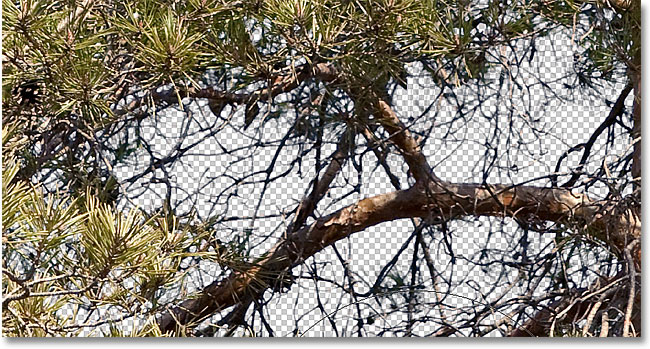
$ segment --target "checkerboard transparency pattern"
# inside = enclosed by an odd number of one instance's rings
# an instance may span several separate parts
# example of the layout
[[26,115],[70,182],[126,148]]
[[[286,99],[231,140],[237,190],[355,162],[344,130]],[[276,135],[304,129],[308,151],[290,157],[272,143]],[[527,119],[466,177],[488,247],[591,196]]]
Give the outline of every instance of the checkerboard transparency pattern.
[[[440,97],[443,92],[416,64],[409,67],[408,89],[395,92],[393,103],[398,116],[416,132],[432,132],[422,151],[441,179],[457,182],[519,183],[553,172],[558,157],[572,146],[585,141],[610,111],[603,98],[614,100],[623,86],[615,83],[606,88],[610,95],[585,97],[573,88],[562,84],[572,74],[575,53],[567,35],[557,34],[538,44],[536,58],[505,77],[502,71],[486,76],[487,93],[497,96],[478,104],[474,99],[477,86],[472,84],[455,90],[457,100],[473,111],[459,117],[459,107]],[[402,313],[377,313],[377,309],[388,309],[392,294],[382,299],[353,299],[331,283],[314,279],[313,269],[321,279],[343,282],[346,272],[355,275],[357,292],[367,291],[389,260],[404,247],[402,254],[390,272],[395,278],[408,276],[413,243],[404,246],[414,229],[410,220],[397,220],[376,225],[337,243],[335,249],[327,248],[294,270],[298,282],[286,293],[273,295],[264,309],[266,320],[272,325],[275,336],[357,336],[355,319],[361,313],[363,318],[376,317],[374,325],[366,325],[362,335],[375,336],[383,325],[403,326],[407,320]],[[315,159],[305,157],[299,176],[296,169],[268,185],[242,185],[236,189],[238,194],[227,199],[214,197],[227,186],[238,185],[225,174],[239,175],[267,169],[276,154],[273,146],[246,148],[259,130],[241,131],[242,117],[240,110],[218,134],[206,138],[168,174],[183,191],[176,192],[180,210],[188,210],[193,207],[204,217],[225,212],[228,217],[261,217],[288,212],[306,193],[314,173]],[[473,262],[482,250],[506,251],[519,242],[520,232],[513,222],[482,218],[451,222],[445,231],[427,231],[424,236],[440,277],[454,278],[449,285],[453,296],[445,302],[460,308],[488,300],[490,295],[480,293],[496,277],[500,270],[479,267]],[[325,215],[365,197],[395,190],[372,152],[362,155],[360,147],[355,159],[364,167],[361,176],[349,161],[334,182],[328,196],[319,204],[318,213]],[[155,153],[164,154],[170,151],[180,130],[188,126],[188,113],[170,108],[145,127]],[[254,220],[252,238],[260,243],[253,249],[253,255],[260,255],[276,242],[287,222],[280,217]],[[264,125],[262,138],[270,144],[277,144],[289,127],[289,119],[279,118]],[[292,160],[300,153],[300,144],[295,144],[278,156],[272,174],[278,174],[290,168]],[[160,188],[150,186],[135,200],[139,206],[152,207],[161,202]],[[390,154],[386,161],[403,186],[407,185],[406,166],[398,154]],[[614,149],[605,149],[600,141],[594,148],[598,154],[595,159],[620,155],[625,151],[626,142],[619,142]],[[206,285],[218,275],[215,264],[205,263],[203,280],[195,279],[194,290]],[[532,250],[548,248],[550,238],[532,234],[528,243]],[[197,120],[211,118],[203,100],[189,108]],[[128,178],[140,164],[136,161],[129,167],[118,169],[118,178]],[[252,226],[250,219],[230,223],[235,232]],[[413,330],[414,334],[427,335],[432,329],[425,323],[418,323]],[[578,152],[568,158],[560,171],[567,171],[578,162]],[[487,178],[483,177],[487,157],[496,157]],[[425,289],[420,296],[423,302],[434,298],[433,289]],[[333,153],[335,138],[323,148],[323,156]],[[453,264],[443,238],[449,241],[456,259]],[[603,195],[604,188],[594,187],[592,195]],[[222,239],[229,240],[231,231],[224,230]],[[258,320],[253,331],[258,333],[263,327]],[[549,89],[535,82],[536,77],[545,82]],[[434,309],[420,309],[422,313],[434,313]],[[517,89],[517,82],[531,88]],[[226,155],[220,146],[227,146],[230,152]],[[507,81],[500,88],[496,87],[503,78]],[[544,120],[533,127],[535,118]],[[196,131],[196,138],[201,140],[202,132]],[[264,200],[257,206],[264,189]],[[591,169],[601,163],[589,163]],[[340,201],[332,199],[348,194]],[[429,113],[422,114],[432,104]],[[561,98],[550,96],[551,91]]]

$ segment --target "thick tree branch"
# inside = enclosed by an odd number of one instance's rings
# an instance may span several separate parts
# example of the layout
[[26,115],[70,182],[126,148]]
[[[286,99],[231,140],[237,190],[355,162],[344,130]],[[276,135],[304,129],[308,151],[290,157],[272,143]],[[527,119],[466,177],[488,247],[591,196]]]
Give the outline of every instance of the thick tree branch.
[[344,134],[338,144],[336,150],[331,156],[331,161],[320,179],[316,181],[316,185],[309,194],[300,202],[293,220],[286,231],[293,232],[304,224],[307,218],[312,214],[318,203],[324,196],[327,192],[333,180],[337,176],[346,160],[349,152],[349,142],[348,137]]
[[640,222],[633,214],[621,214],[603,203],[590,201],[585,195],[572,193],[568,190],[522,186],[514,188],[502,185],[494,185],[490,190],[479,184],[459,184],[445,183],[443,192],[433,193],[419,184],[407,190],[397,191],[364,199],[318,220],[309,226],[290,234],[247,270],[233,273],[223,281],[214,283],[204,289],[198,297],[183,302],[160,317],[158,323],[163,332],[173,331],[178,324],[185,325],[199,320],[235,304],[252,293],[258,294],[273,284],[278,277],[282,277],[287,271],[333,243],[376,224],[403,218],[428,217],[434,214],[445,220],[471,215],[476,216],[510,216],[519,218],[572,223],[579,222],[584,223],[584,229],[607,243],[623,250],[622,243],[640,235]]
[[[246,271],[235,272],[223,281],[214,283],[206,288],[197,298],[185,301],[162,315],[158,323],[163,332],[173,331],[177,326],[196,322],[218,311],[260,295],[293,267],[335,242],[376,224],[403,218],[432,217],[441,220],[450,220],[465,216],[509,216],[519,220],[550,221],[571,224],[572,228],[587,231],[619,250],[623,252],[627,243],[640,235],[640,219],[629,211],[619,212],[608,203],[591,201],[586,195],[573,193],[567,189],[557,189],[528,186],[514,186],[446,183],[434,176],[418,144],[387,103],[379,98],[375,98],[371,103],[376,117],[390,135],[389,139],[399,148],[416,182],[415,186],[407,190],[401,190],[364,199],[318,220],[309,226],[290,232],[265,255]],[[324,75],[335,78],[337,72],[333,69]]]
[[391,141],[400,149],[405,160],[409,167],[409,170],[417,182],[426,183],[432,180],[439,181],[434,175],[431,168],[421,150],[418,143],[412,136],[404,124],[399,119],[390,106],[383,100],[377,99],[375,106],[377,116],[381,125],[389,132]]
[[149,98],[156,104],[163,102],[170,104],[178,103],[177,93],[183,97],[196,98],[204,98],[214,103],[229,104],[250,104],[275,98],[279,94],[288,92],[296,88],[303,82],[310,78],[314,78],[324,81],[331,82],[337,79],[337,73],[335,69],[329,65],[324,63],[320,63],[313,66],[306,65],[298,69],[299,73],[278,78],[272,85],[261,90],[250,93],[237,93],[222,91],[213,87],[207,87],[202,89],[178,87],[178,92],[172,88],[161,91],[153,90],[143,97],[135,98],[131,101],[123,105],[117,106],[112,111],[115,116],[120,116],[134,111],[146,103]]
[[[349,140],[345,132],[341,137],[336,150],[330,157],[331,161],[319,181],[317,176],[311,192],[303,198],[297,208],[292,221],[288,226],[286,230],[285,236],[287,236],[303,226],[308,218],[314,211],[318,203],[328,191],[331,183],[340,171],[348,156],[349,152]],[[259,290],[262,292],[254,292],[248,295],[247,299],[239,302],[231,313],[232,314],[245,314],[246,309],[252,304],[252,300],[260,297],[264,290]],[[232,317],[237,320],[228,323],[231,327],[239,325],[243,319],[243,315],[238,317],[234,315]],[[282,285],[281,281],[277,284]],[[231,318],[230,315],[226,318]]]

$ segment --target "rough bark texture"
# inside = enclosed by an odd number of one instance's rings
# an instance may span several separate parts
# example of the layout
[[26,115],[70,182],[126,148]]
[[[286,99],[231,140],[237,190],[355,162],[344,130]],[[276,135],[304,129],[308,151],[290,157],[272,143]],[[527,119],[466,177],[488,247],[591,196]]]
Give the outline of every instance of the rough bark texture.
[[[490,185],[442,182],[432,171],[414,138],[385,101],[375,97],[371,103],[374,115],[390,136],[389,140],[397,146],[417,183],[413,187],[367,198],[324,217],[319,218],[311,225],[290,231],[270,250],[247,270],[234,272],[224,280],[209,285],[196,298],[187,300],[162,314],[158,323],[163,332],[175,331],[178,327],[197,323],[216,312],[235,305],[245,308],[268,288],[276,286],[292,268],[332,244],[357,232],[382,222],[406,218],[425,218],[431,221],[445,221],[467,216],[488,216],[511,217],[524,222],[536,222],[551,221],[566,225],[573,231],[586,232],[601,240],[622,254],[630,242],[641,236],[641,225],[639,213],[626,208],[618,208],[607,202],[594,202],[585,195],[563,188],[547,188],[531,186]],[[336,71],[330,66],[318,64],[313,73],[331,81],[337,79]],[[640,266],[640,246],[633,252],[634,263]],[[335,163],[331,169],[338,171],[341,167]],[[549,313],[540,313],[539,317],[547,318]],[[323,191],[317,188],[317,194]]]
[[541,220],[591,223],[587,228],[600,238],[610,238],[606,242],[623,249],[631,234],[637,238],[640,233],[640,223],[632,214],[622,215],[616,224],[612,224],[612,212],[597,202],[591,202],[585,195],[572,193],[565,189],[554,189],[525,186],[509,188],[500,184],[487,188],[479,184],[460,184],[447,183],[435,185],[446,190],[434,192],[419,184],[407,190],[402,190],[367,198],[327,216],[321,218],[309,226],[297,231],[281,241],[253,266],[245,272],[236,272],[224,281],[214,283],[206,288],[198,298],[185,301],[160,318],[159,325],[164,332],[173,331],[177,323],[186,324],[193,322],[236,304],[242,299],[266,289],[291,268],[337,241],[379,223],[405,218],[436,216],[441,219],[453,219],[468,215],[477,216],[510,216],[525,219],[531,216]]
[[432,171],[420,149],[419,145],[389,105],[384,100],[378,100],[375,107],[378,111],[378,115],[381,125],[389,132],[391,141],[402,151],[402,155],[407,163],[410,171],[417,182],[427,182],[431,180],[439,181]]

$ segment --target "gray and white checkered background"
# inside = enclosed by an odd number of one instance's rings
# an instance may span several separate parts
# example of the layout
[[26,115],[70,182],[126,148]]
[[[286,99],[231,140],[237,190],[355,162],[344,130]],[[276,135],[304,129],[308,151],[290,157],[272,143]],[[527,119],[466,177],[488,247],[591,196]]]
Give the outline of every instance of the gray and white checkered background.
[[[511,170],[515,165],[518,172],[511,178],[505,170],[492,170],[487,183],[519,183],[552,173],[559,156],[572,146],[585,141],[610,111],[602,98],[588,97],[571,98],[576,92],[562,85],[573,72],[574,48],[568,35],[558,33],[537,44],[538,54],[529,64],[525,63],[514,72],[512,79],[531,88],[519,89],[506,76],[499,101],[494,98],[484,101],[477,112],[450,123],[458,115],[456,107],[439,97],[440,89],[415,65],[409,67],[408,89],[397,91],[393,100],[397,114],[406,123],[417,118],[433,102],[430,112],[412,126],[415,131],[434,129],[423,150],[435,172],[442,179],[457,182],[482,182],[486,139],[491,139],[497,126],[502,132],[490,142],[505,154],[506,147],[515,148],[497,159],[497,165]],[[173,182],[186,192],[176,191],[174,199],[193,198],[179,203],[180,212],[195,207],[202,218],[217,214],[232,217],[247,217],[280,214],[294,208],[305,193],[314,174],[315,158],[303,158],[301,177],[294,170],[268,185],[258,212],[255,212],[263,185],[236,184],[226,173],[237,177],[257,171],[263,172],[254,179],[261,180],[275,153],[276,147],[247,148],[260,131],[270,145],[277,144],[287,131],[292,117],[271,120],[261,129],[253,127],[242,132],[243,116],[239,110],[219,133],[205,138],[199,126],[212,120],[204,100],[190,105],[190,113],[171,110],[145,121],[142,128],[156,155],[169,154],[182,130],[188,130],[196,136],[183,140],[183,146],[201,140],[169,173]],[[470,306],[484,297],[479,292],[500,270],[484,270],[469,262],[482,249],[506,250],[517,242],[518,228],[511,222],[486,217],[473,220],[452,222],[447,233],[458,260],[453,265],[439,235],[427,235],[426,241],[438,272],[444,276],[454,275],[452,293],[459,296],[445,301],[458,307]],[[355,336],[357,308],[350,297],[330,283],[300,278],[288,292],[274,295],[264,310],[276,336],[292,336],[295,328],[304,336]],[[413,225],[409,220],[398,220],[371,227],[337,243],[336,247],[359,282],[355,287],[360,292],[366,292],[383,267],[396,253],[412,233]],[[375,156],[369,152],[362,159],[364,167],[359,190],[339,201],[332,200],[350,192],[358,181],[357,172],[348,161],[329,194],[319,205],[318,214],[325,215],[365,197],[395,190],[381,167],[375,168]],[[319,277],[344,282],[344,269],[331,246],[294,270],[294,275],[306,275],[308,270],[317,264]],[[258,219],[254,221],[252,243],[259,242],[251,255],[259,255],[274,244],[287,225],[282,218]],[[150,185],[145,188],[135,187],[126,194],[134,197],[142,191],[147,193],[134,199],[136,204],[147,209],[162,203],[161,186]],[[299,144],[285,148],[278,158],[271,176],[283,173],[299,153]],[[368,325],[363,335],[374,336],[384,322],[403,325],[406,321],[405,314],[385,312],[379,316],[375,327]],[[629,143],[621,142],[606,154],[601,141],[594,148],[598,154],[589,168],[598,167],[603,156],[622,155]],[[411,241],[391,272],[406,276],[414,249]],[[405,187],[407,181],[403,159],[392,153],[386,160]],[[475,84],[456,89],[457,97],[468,106],[475,105]],[[147,165],[136,161],[115,171],[122,181]],[[212,275],[189,287],[195,290],[210,283],[218,274],[213,263],[208,263],[200,270]],[[538,251],[548,244],[551,238],[532,234],[530,248]],[[378,306],[369,298],[359,305],[364,316],[372,315]],[[613,84],[605,89],[607,99],[615,100],[623,85]],[[566,101],[550,97],[536,80],[536,75]],[[486,87],[493,94],[501,76],[497,73],[486,76],[490,84]],[[335,150],[335,137],[330,135],[322,153],[324,158]],[[250,220],[233,221],[229,226],[240,231],[250,226]],[[237,186],[237,196],[217,197],[227,186]],[[531,128],[530,120],[543,119],[541,133],[535,134]],[[578,155],[571,155],[561,171],[567,171],[578,162]],[[426,334],[433,329],[421,322],[414,330],[414,334]],[[340,333],[335,333],[326,315],[332,315]],[[224,229],[220,238],[227,241],[233,231]],[[431,289],[421,295],[426,299],[435,299]],[[591,194],[597,197],[606,192],[596,187]],[[435,309],[423,309],[423,313],[435,314]],[[254,331],[258,331],[263,327],[257,320]],[[318,309],[319,300],[326,313]],[[389,309],[385,303],[378,311]]]

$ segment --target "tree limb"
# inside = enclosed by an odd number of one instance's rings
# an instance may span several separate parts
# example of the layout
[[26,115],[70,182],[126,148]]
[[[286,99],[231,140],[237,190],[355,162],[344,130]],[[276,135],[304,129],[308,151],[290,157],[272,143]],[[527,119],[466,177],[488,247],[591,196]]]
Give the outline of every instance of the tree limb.
[[[376,224],[403,218],[426,217],[433,213],[446,220],[460,218],[464,216],[504,216],[521,217],[560,222],[591,222],[585,229],[609,244],[618,247],[621,242],[628,239],[630,234],[634,236],[640,235],[640,222],[631,215],[621,215],[600,202],[592,202],[584,194],[574,194],[568,190],[528,186],[512,187],[501,185],[492,186],[492,194],[482,184],[462,184],[444,183],[444,192],[431,193],[420,185],[404,190],[396,191],[367,198],[322,218],[279,241],[266,255],[245,271],[235,272],[223,281],[213,283],[204,289],[198,297],[186,301],[164,313],[157,322],[163,332],[173,331],[177,324],[185,325],[236,304],[252,292],[258,293],[269,287],[277,277],[333,243]],[[616,219],[618,224],[607,223]]]

